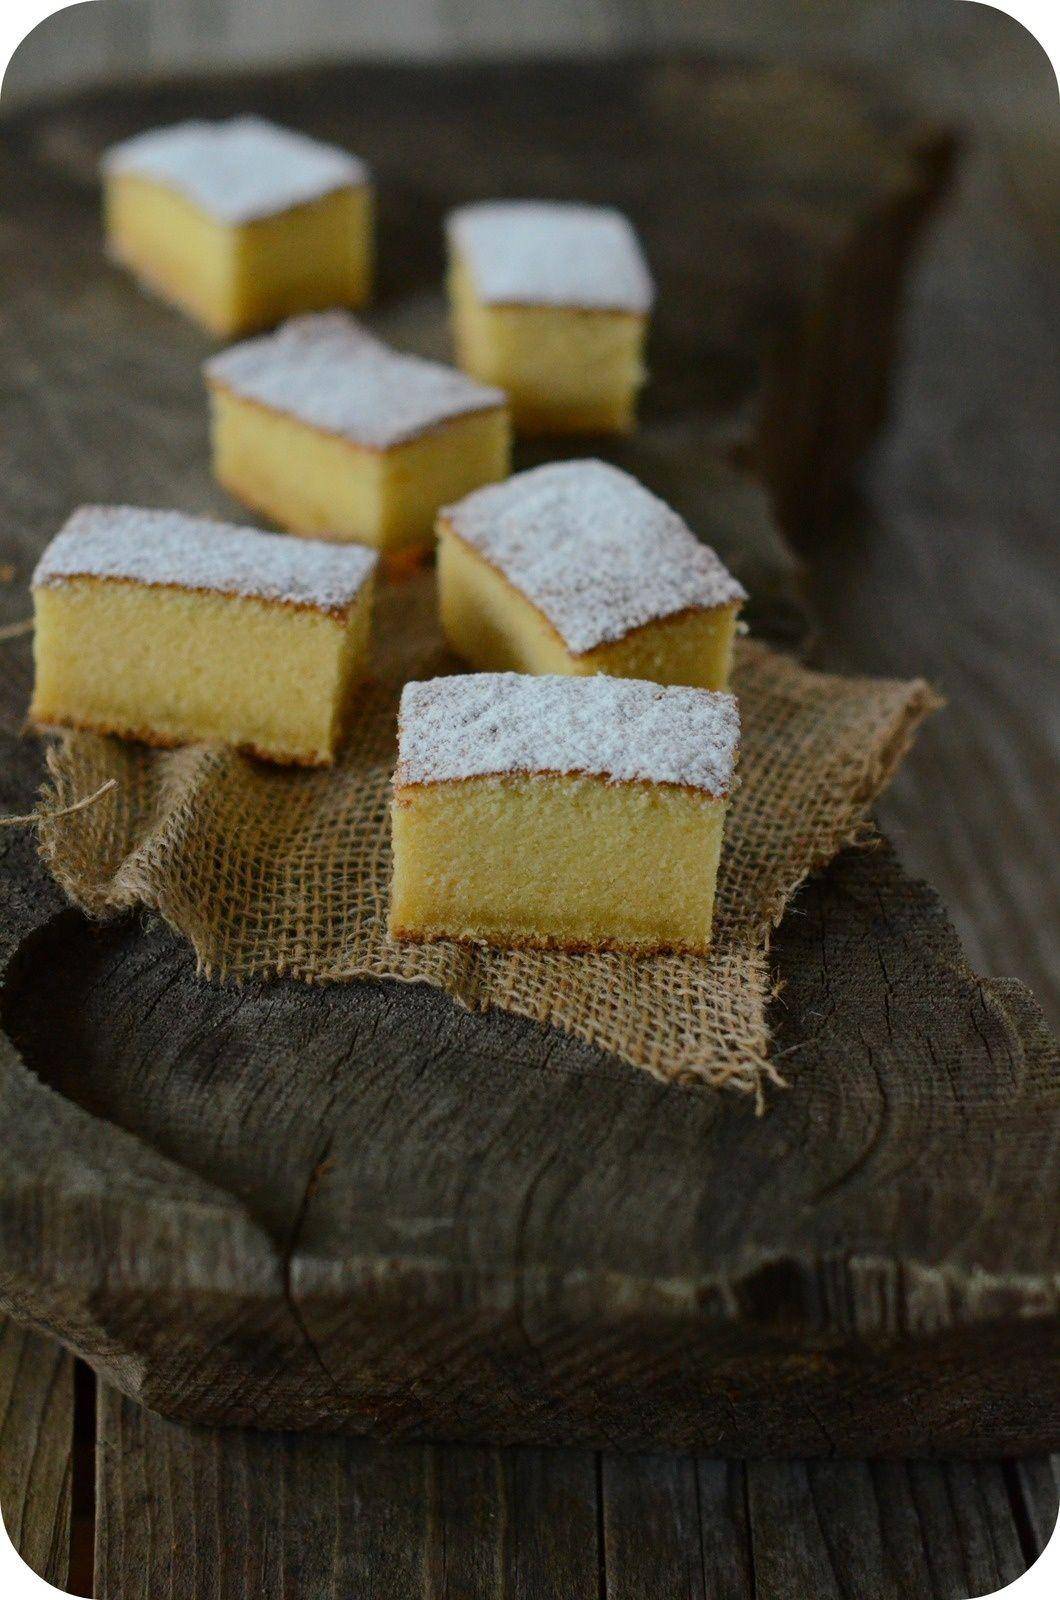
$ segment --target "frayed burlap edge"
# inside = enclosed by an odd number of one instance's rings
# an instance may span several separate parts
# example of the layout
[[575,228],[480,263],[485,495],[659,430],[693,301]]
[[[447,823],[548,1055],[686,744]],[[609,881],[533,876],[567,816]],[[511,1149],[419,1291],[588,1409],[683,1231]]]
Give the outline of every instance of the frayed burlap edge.
[[[414,584],[382,599],[380,626],[390,646],[374,683],[364,691],[349,749],[336,769],[321,773],[277,772],[219,745],[156,752],[83,733],[66,734],[50,751],[40,813],[41,853],[58,882],[83,910],[98,918],[139,906],[152,908],[191,943],[202,975],[223,981],[290,976],[312,983],[375,977],[433,984],[473,1012],[496,1007],[570,1032],[644,1069],[661,1081],[735,1088],[756,1096],[783,1079],[769,1052],[770,936],[800,884],[844,846],[871,838],[867,810],[899,765],[924,717],[940,703],[926,683],[837,678],[814,672],[756,642],[740,642],[735,677],[745,729],[740,786],[730,809],[718,891],[714,949],[708,958],[589,955],[393,943],[384,932],[389,864],[388,802],[397,699],[403,680],[460,669],[445,656],[433,622],[433,596]],[[61,819],[50,815],[113,778],[117,783],[92,806]]]

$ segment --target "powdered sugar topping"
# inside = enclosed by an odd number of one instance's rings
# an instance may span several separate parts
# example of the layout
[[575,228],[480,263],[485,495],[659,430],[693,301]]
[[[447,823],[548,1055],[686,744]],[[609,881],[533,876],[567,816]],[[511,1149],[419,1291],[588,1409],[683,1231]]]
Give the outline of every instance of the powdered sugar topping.
[[341,435],[362,446],[383,449],[407,441],[452,418],[503,406],[507,399],[501,390],[481,385],[450,367],[394,351],[367,333],[352,317],[340,311],[294,317],[275,332],[237,344],[205,364],[207,380],[225,385],[240,396],[284,412],[309,425]]
[[617,782],[638,781],[695,787],[720,798],[731,788],[740,730],[736,699],[730,694],[602,676],[541,676],[483,673],[408,683],[402,694],[399,721],[399,759],[395,785],[428,784],[480,776],[522,773],[587,773]]
[[711,608],[740,602],[747,596],[711,548],[698,541],[680,516],[630,475],[598,460],[548,464],[476,491],[441,514],[456,534],[506,577],[550,621],[570,650],[577,654],[620,639],[633,629],[691,608]]
[[175,188],[203,209],[227,223],[240,224],[322,198],[342,188],[363,186],[370,180],[367,167],[357,156],[253,116],[240,116],[224,122],[189,121],[166,128],[147,131],[109,149],[103,159],[104,173],[129,173]]
[[78,576],[130,580],[153,586],[172,586],[273,601],[340,614],[348,608],[376,567],[377,555],[363,546],[331,544],[269,533],[173,512],[118,506],[86,506],[75,512],[44,552],[33,576],[33,587],[50,586]]
[[636,234],[627,218],[616,210],[579,204],[526,201],[499,201],[470,205],[451,212],[446,223],[451,248],[465,260],[479,297],[490,304],[538,304],[647,313],[653,301],[653,283]]

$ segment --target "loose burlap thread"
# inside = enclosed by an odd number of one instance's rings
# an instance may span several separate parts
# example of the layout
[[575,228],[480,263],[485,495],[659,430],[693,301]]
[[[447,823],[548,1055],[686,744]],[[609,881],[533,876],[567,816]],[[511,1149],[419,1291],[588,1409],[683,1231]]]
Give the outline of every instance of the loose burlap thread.
[[[446,652],[437,627],[432,578],[383,589],[377,609],[377,675],[361,693],[350,741],[336,767],[312,772],[271,768],[220,745],[195,745],[164,752],[80,732],[67,734],[48,752],[52,787],[43,794],[39,816],[42,854],[59,883],[85,912],[100,918],[134,906],[151,907],[192,943],[203,976],[234,980],[287,974],[309,982],[380,977],[433,984],[473,1011],[496,1007],[567,1030],[666,1080],[726,1085],[757,1094],[780,1074],[769,1058],[769,936],[799,884],[845,845],[863,836],[868,808],[892,775],[935,697],[925,683],[837,677],[814,672],[758,642],[739,641],[733,678],[743,723],[739,786],[730,806],[718,885],[713,950],[707,958],[496,950],[446,943],[419,946],[395,943],[385,933],[389,875],[389,786],[396,755],[396,709],[404,681],[462,669]],[[61,818],[48,815],[114,778],[117,783],[93,805]]]

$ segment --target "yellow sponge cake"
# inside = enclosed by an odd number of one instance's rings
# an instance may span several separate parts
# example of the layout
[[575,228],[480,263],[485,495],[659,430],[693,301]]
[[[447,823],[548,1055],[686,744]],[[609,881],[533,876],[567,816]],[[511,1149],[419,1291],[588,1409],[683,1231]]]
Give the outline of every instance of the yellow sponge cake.
[[34,574],[36,678],[30,717],[35,726],[73,726],[166,746],[197,740],[223,740],[276,762],[312,765],[332,761],[351,711],[351,692],[366,673],[375,554],[365,549],[305,542],[174,513],[121,507],[86,507],[77,512],[47,548]]
[[336,305],[362,306],[370,297],[373,259],[373,202],[368,168],[352,154],[246,115],[217,123],[194,121],[146,132],[109,149],[103,160],[105,222],[110,253],[145,284],[219,336],[229,336],[268,325],[297,312]]
[[410,940],[454,939],[510,947],[704,952],[709,948],[716,877],[727,797],[732,787],[740,731],[736,703],[730,695],[625,679],[481,674],[409,683],[401,696],[399,754],[392,801],[393,867],[389,925],[392,937]]
[[460,365],[473,376],[507,390],[516,430],[525,433],[626,433],[634,426],[636,396],[644,378],[644,343],[654,288],[635,232],[626,218],[614,210],[576,204],[513,201],[475,204],[452,212],[447,223],[450,264],[449,284],[455,341]]
[[597,673],[719,690],[727,685],[736,617],[746,593],[711,549],[696,539],[680,516],[628,474],[600,461],[552,463],[475,492],[440,515],[438,576],[441,619],[449,644],[474,667],[485,670],[582,675]]
[[214,470],[220,482],[241,500],[293,532],[337,539],[358,539],[389,553],[431,546],[438,507],[472,489],[506,476],[509,468],[510,432],[505,396],[448,367],[394,351],[372,337],[347,315],[339,312],[294,319],[276,332],[235,346],[206,363],[206,377],[211,399]]

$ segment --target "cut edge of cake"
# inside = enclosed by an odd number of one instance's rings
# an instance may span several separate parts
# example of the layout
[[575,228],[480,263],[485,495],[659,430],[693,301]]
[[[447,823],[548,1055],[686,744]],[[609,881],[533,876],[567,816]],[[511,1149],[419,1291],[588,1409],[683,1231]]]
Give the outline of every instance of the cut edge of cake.
[[439,512],[437,531],[486,567],[511,594],[530,606],[561,648],[573,659],[586,663],[610,653],[646,629],[677,622],[682,618],[731,612],[734,621],[748,594],[711,547],[698,540],[677,512],[627,472],[593,458],[545,464],[476,490]]
[[[392,790],[393,869],[388,929],[395,940],[582,952],[607,951],[643,956],[671,953],[705,955],[710,947],[717,873],[727,802],[735,786],[740,717],[732,695],[624,679],[552,677],[500,672],[406,684],[399,716],[399,757]],[[674,856],[663,902],[654,899],[640,931],[627,909],[638,901],[634,884],[616,890],[607,867],[595,889],[590,877],[581,904],[566,888],[584,869],[583,840],[608,841],[610,827],[657,850],[653,859],[665,860],[665,840],[681,838],[695,869],[690,879],[680,858]],[[524,910],[502,880],[516,838],[516,860],[537,857],[531,899],[554,874],[537,910]],[[501,894],[491,902],[494,884],[460,899],[446,881],[454,871],[486,871],[495,856]],[[443,864],[440,891],[433,872],[432,850]],[[694,895],[699,891],[692,916],[681,916],[689,894]],[[460,866],[463,839],[476,841]],[[499,804],[508,808],[495,835]]]
[[[309,751],[218,735],[167,732],[147,722],[84,715],[40,704],[40,657],[26,724],[39,733],[73,728],[169,750],[211,736],[261,760],[284,766],[318,767],[331,764],[350,726],[355,689],[365,680],[370,645],[372,605],[378,554],[362,545],[327,546],[289,540],[283,535],[173,512],[123,506],[92,505],[78,508],[43,552],[31,581],[39,631],[42,597],[118,589],[220,602],[269,617],[285,611],[313,618],[339,635],[330,735],[325,746]],[[273,572],[255,576],[253,559],[266,551],[272,559]],[[129,542],[153,527],[160,536],[160,548]]]
[[[442,512],[438,521],[439,534],[449,538],[490,571],[512,595],[529,607],[551,635],[557,646],[573,659],[582,663],[591,663],[594,657],[600,657],[638,635],[661,624],[676,623],[693,616],[711,616],[728,611],[738,613],[743,598],[708,604],[688,604],[629,625],[621,633],[592,645],[576,648],[570,644],[544,608],[513,581],[504,570],[460,534]],[[705,692],[725,692],[709,689]]]

